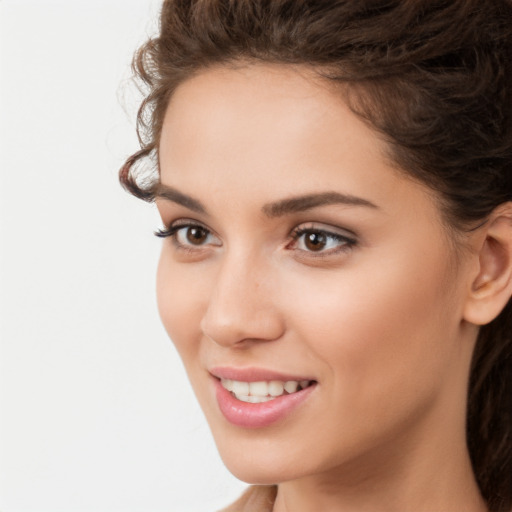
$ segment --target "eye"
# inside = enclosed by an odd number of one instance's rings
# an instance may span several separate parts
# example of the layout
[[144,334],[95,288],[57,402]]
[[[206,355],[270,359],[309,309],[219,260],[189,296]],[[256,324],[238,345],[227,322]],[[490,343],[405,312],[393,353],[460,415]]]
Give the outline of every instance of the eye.
[[168,229],[161,229],[155,232],[155,235],[162,238],[171,237],[178,248],[183,248],[192,249],[194,246],[198,248],[209,245],[220,246],[221,242],[209,229],[202,225],[188,222],[186,223],[180,223],[171,225]]
[[209,237],[209,233],[206,229],[201,226],[191,226],[179,229],[175,233],[175,238],[178,243],[185,245],[189,243],[193,245],[201,245],[205,244]]
[[292,243],[287,246],[287,248],[311,253],[318,253],[318,255],[323,255],[334,254],[339,252],[348,250],[357,243],[354,237],[317,227],[298,227],[292,234]]

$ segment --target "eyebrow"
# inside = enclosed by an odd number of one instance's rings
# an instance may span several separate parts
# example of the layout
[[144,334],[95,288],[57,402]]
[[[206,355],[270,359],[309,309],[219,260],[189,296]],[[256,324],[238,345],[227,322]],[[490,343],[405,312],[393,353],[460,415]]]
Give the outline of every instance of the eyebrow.
[[328,205],[339,204],[351,206],[361,206],[379,209],[375,204],[365,199],[356,196],[334,192],[323,192],[304,195],[285,199],[265,205],[262,210],[269,217],[277,217],[304,211],[318,207]]
[[[262,210],[265,215],[272,218],[300,212],[322,206],[337,204],[352,206],[360,206],[378,209],[378,206],[366,199],[344,193],[330,192],[315,193],[288,198],[274,202],[269,203],[263,206]],[[195,212],[203,214],[208,214],[207,210],[203,204],[198,200],[181,192],[174,188],[160,183],[157,187],[155,193],[155,197],[165,199],[181,205]]]
[[201,202],[181,192],[174,188],[160,183],[157,186],[155,192],[155,197],[165,199],[173,202],[183,206],[195,212],[203,214],[208,214],[206,209]]

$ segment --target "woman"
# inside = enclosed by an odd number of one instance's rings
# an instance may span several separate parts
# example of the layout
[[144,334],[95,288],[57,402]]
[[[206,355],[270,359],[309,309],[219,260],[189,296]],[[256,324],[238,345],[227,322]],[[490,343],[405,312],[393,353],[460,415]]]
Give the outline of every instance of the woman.
[[[507,511],[512,509],[512,356],[510,300],[512,283],[512,3],[504,0],[417,1],[165,0],[159,36],[143,45],[135,58],[135,70],[149,90],[138,116],[141,150],[128,160],[119,175],[124,186],[138,197],[156,202],[164,227],[156,234],[164,238],[158,274],[158,299],[161,318],[181,356],[226,466],[239,478],[256,485],[228,510],[319,511]],[[140,162],[153,157],[158,172],[141,177]]]

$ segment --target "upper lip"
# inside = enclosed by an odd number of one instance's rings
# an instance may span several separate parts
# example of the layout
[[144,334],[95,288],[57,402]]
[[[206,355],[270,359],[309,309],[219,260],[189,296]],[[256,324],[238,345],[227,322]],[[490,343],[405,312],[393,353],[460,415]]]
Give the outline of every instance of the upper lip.
[[247,382],[270,381],[274,380],[279,381],[291,381],[316,380],[306,375],[297,375],[287,374],[280,371],[269,369],[254,367],[246,367],[216,366],[209,369],[209,373],[215,377],[221,379],[227,379]]

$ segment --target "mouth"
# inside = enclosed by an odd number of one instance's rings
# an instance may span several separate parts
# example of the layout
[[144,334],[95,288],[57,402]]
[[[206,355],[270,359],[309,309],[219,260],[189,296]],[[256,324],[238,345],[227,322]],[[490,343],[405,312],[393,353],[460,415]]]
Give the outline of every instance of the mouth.
[[217,369],[211,372],[213,380],[217,402],[221,413],[230,424],[245,428],[256,428],[267,427],[288,417],[297,409],[307,402],[319,383],[312,378],[299,378],[273,372],[255,369],[242,370],[230,368],[225,369]]
[[262,381],[250,382],[228,379],[220,379],[221,386],[225,389],[230,392],[233,397],[242,402],[258,404],[277,399],[279,397],[289,395],[305,389],[313,385],[316,382],[312,380],[290,380],[284,381],[280,380]]

